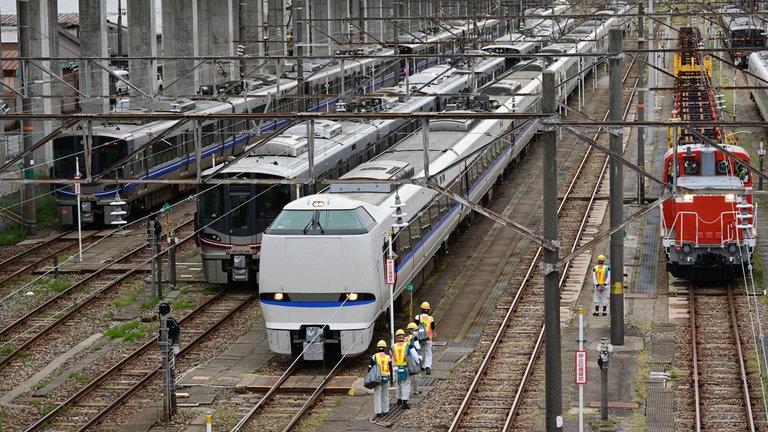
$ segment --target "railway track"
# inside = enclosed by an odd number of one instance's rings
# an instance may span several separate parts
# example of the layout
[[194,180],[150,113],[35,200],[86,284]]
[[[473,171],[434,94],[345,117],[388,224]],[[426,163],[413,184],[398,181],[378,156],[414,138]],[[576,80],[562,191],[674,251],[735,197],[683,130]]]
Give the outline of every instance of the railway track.
[[[93,303],[104,298],[120,287],[122,283],[132,277],[145,272],[142,266],[147,260],[145,252],[146,247],[142,245],[131,249],[121,257],[75,283],[44,303],[7,326],[0,331],[0,340],[6,349],[13,348],[0,361],[0,367],[3,372],[18,355],[23,352],[30,356],[33,344],[49,334],[55,329],[75,318],[82,310],[92,307]],[[116,276],[110,272],[114,264],[126,263],[132,268]],[[190,228],[193,221],[190,220],[179,228]],[[191,237],[185,240],[190,241]]]
[[[49,366],[54,358],[63,357],[62,367],[86,355],[76,348],[81,343],[94,340],[110,327],[110,320],[115,308],[114,303],[121,298],[130,298],[131,294],[144,285],[145,266],[150,256],[144,244],[132,249],[119,258],[105,265],[5,327],[0,333],[2,344],[0,363],[0,374],[2,378],[3,400],[7,403],[31,389],[32,381],[40,380],[51,381],[44,376],[53,372]],[[192,233],[192,221],[188,220],[178,229],[182,232],[189,231],[179,244],[194,240]],[[111,273],[115,264],[125,265],[117,274]],[[68,387],[64,393],[74,390]],[[132,282],[138,280],[140,285]],[[106,363],[99,366],[106,367]]]
[[239,432],[245,430],[281,430],[287,432],[295,429],[310,411],[314,407],[321,402],[322,398],[333,378],[340,375],[345,368],[344,364],[337,365],[330,373],[323,375],[312,381],[317,383],[316,388],[311,391],[302,391],[298,393],[294,390],[287,389],[283,386],[289,378],[301,374],[312,373],[312,368],[308,371],[300,371],[300,362],[293,362],[290,366],[267,392],[260,396],[259,401],[252,407],[248,411],[231,430],[231,432]]
[[[527,269],[520,285],[508,295],[509,301],[503,303],[506,313],[500,323],[493,339],[488,344],[482,361],[449,427],[449,431],[478,429],[499,430],[508,430],[520,413],[526,387],[533,376],[537,366],[536,362],[543,344],[544,329],[543,298],[543,274],[537,269],[543,250],[530,250],[529,256],[534,257]],[[602,204],[598,206],[598,196],[606,185],[608,158],[590,147],[572,175],[572,181],[566,188],[558,213],[561,239],[564,245],[572,245],[574,251],[578,246],[587,221],[592,211],[605,211],[604,198]],[[630,79],[630,72],[635,69],[630,65],[624,78],[625,82]],[[568,267],[562,272],[561,285],[566,278]],[[628,101],[624,114],[626,118],[630,105]],[[632,101],[632,94],[627,99]],[[633,88],[637,85],[636,79]]]
[[[0,261],[0,286],[2,289],[0,296],[4,298],[12,294],[18,287],[17,285],[8,286],[10,281],[15,280],[22,276],[30,274],[41,265],[46,262],[53,261],[54,257],[65,254],[74,248],[78,245],[78,241],[67,237],[75,231],[69,231],[57,235],[43,242],[14,249],[10,256]],[[92,232],[82,238],[87,241],[93,237],[94,233]]]
[[715,293],[710,289],[702,293],[690,288],[689,295],[691,314],[690,322],[692,338],[692,372],[694,397],[695,423],[694,430],[756,430],[748,381],[747,368],[741,341],[734,298],[733,287],[729,286]]
[[[158,384],[161,360],[156,337],[149,340],[140,347],[109,368],[101,375],[80,389],[68,399],[56,407],[29,427],[26,431],[55,430],[86,430],[99,422],[136,392],[147,386]],[[178,322],[184,333],[184,340],[189,339],[175,356],[178,363],[186,357],[194,355],[195,349],[203,342],[215,337],[215,331],[228,322],[256,299],[249,295],[237,295],[220,293],[198,307]]]

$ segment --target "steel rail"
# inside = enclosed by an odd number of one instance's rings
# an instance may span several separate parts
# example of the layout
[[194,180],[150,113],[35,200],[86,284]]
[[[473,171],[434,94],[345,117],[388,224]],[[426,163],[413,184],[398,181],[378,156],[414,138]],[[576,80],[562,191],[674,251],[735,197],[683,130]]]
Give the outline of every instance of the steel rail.
[[[468,410],[470,402],[482,379],[485,375],[489,365],[495,357],[496,352],[505,333],[512,315],[516,310],[524,289],[535,269],[544,248],[539,247],[513,299],[481,364],[448,430],[449,432],[458,430],[459,424]],[[524,389],[532,374],[534,362],[538,356],[543,345],[544,325],[542,324],[533,351],[525,369],[520,383],[505,421],[503,430],[508,430],[520,406]],[[578,175],[586,166],[586,161],[593,149],[589,147],[562,201],[558,209],[558,214],[560,214],[568,197],[576,186]],[[586,220],[593,203],[603,177],[607,169],[609,159],[607,157],[599,176],[593,189],[588,208],[583,219]],[[633,100],[631,95],[624,111],[625,117]],[[629,67],[624,77],[626,79],[631,69]],[[600,133],[599,129],[595,134],[596,139]],[[563,275],[560,282],[562,284],[565,278]],[[573,248],[579,243],[576,239]],[[609,115],[606,111],[604,119]],[[583,223],[579,228],[583,228]]]
[[[52,419],[66,410],[94,390],[99,385],[107,381],[112,375],[132,361],[156,347],[159,338],[155,337],[128,355],[116,364],[89,383],[74,395],[59,405],[45,416],[26,429],[27,432],[36,431],[50,424]],[[158,371],[163,368],[160,366],[145,375],[135,384],[118,397],[77,430],[83,431],[100,421],[113,410],[119,406],[152,378],[156,378]],[[188,352],[231,318],[236,313],[253,300],[253,296],[247,296],[234,308],[207,330],[199,335],[180,350],[177,358]],[[187,323],[208,309],[215,303],[225,297],[226,293],[222,291],[207,300],[192,312],[179,321],[180,326]]]
[[[140,271],[137,266],[120,275],[101,288],[96,290],[43,329],[28,339],[20,346],[0,360],[0,368],[7,365],[23,351],[86,307],[94,300],[109,291],[122,282]],[[147,245],[141,245],[125,254],[121,257],[99,269],[47,301],[0,331],[0,338],[7,337],[10,332],[29,321],[37,315],[41,314],[46,308],[63,299],[91,280],[103,275],[109,268],[123,260],[145,249]],[[191,224],[194,220],[190,220],[179,226],[181,227]],[[181,240],[180,244],[193,238],[193,235]]]
[[[71,243],[35,259],[33,262],[0,279],[0,287],[10,280],[24,273],[55,255],[59,254],[73,246]],[[1,262],[0,263],[0,267],[4,267],[17,259],[34,254],[44,247],[48,246],[50,242],[61,240],[66,241],[61,238],[75,231],[74,230],[60,234],[54,237],[45,242],[39,244]],[[92,236],[86,236],[84,239],[90,238]]]

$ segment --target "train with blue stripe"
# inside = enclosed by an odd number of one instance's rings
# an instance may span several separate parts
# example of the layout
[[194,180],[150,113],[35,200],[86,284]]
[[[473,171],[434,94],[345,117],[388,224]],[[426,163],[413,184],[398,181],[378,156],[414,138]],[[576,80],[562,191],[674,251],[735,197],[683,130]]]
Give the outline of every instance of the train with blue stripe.
[[[354,95],[366,94],[394,83],[399,60],[393,48],[368,47],[351,54],[347,52],[331,58],[308,61],[302,66],[304,88],[299,90],[297,64],[277,77],[266,75],[245,76],[242,80],[201,87],[196,99],[172,98],[152,102],[147,108],[122,111],[137,114],[137,121],[106,121],[95,124],[84,122],[62,133],[52,141],[54,160],[50,168],[51,179],[67,180],[54,186],[60,222],[65,225],[73,225],[78,222],[92,226],[109,225],[126,216],[111,214],[119,209],[128,213],[153,209],[184,193],[195,189],[195,185],[171,182],[177,179],[194,179],[204,170],[238,156],[264,135],[289,126],[290,120],[282,119],[267,121],[219,119],[217,114],[286,113],[301,111],[327,112]],[[462,31],[462,26],[445,30],[434,37],[433,44],[440,49],[435,54],[414,60],[408,73],[415,74],[439,63],[440,55],[453,53],[451,45],[446,43]],[[150,117],[156,113],[164,114],[187,113],[204,114],[208,116],[201,124],[186,119],[154,120]],[[86,179],[80,185],[79,207],[72,179]],[[118,179],[141,179],[149,182],[123,184]],[[477,27],[474,23],[464,24],[466,33]],[[125,204],[114,206],[118,195]],[[495,29],[499,27],[487,25],[482,28]]]
[[[458,95],[471,92],[477,82],[483,84],[495,79],[506,71],[503,58],[471,59],[473,64],[440,65],[429,68],[392,87],[383,88],[373,93],[360,95],[336,106],[336,113],[400,113],[401,117],[385,119],[342,118],[334,120],[327,119],[297,123],[276,136],[247,148],[243,157],[226,165],[204,170],[202,184],[198,186],[197,241],[200,246],[205,280],[211,283],[257,282],[262,233],[287,203],[294,199],[317,191],[317,184],[309,185],[305,182],[312,174],[316,179],[337,178],[388,149],[418,129],[419,124],[409,113],[440,111]],[[274,181],[283,180],[282,184],[256,183],[269,180]],[[239,179],[244,183],[231,183]]]
[[[485,205],[493,198],[494,187],[510,174],[525,155],[540,126],[539,117],[474,118],[463,113],[541,113],[542,72],[550,68],[558,79],[557,101],[563,104],[578,86],[569,85],[582,71],[572,69],[572,61],[560,61],[567,57],[579,64],[580,58],[553,54],[552,58],[520,61],[510,74],[447,106],[445,112],[454,115],[428,121],[422,128],[372,160],[360,165],[331,184],[328,190],[297,199],[287,204],[261,237],[259,283],[259,298],[270,347],[273,352],[311,360],[329,360],[362,354],[368,350],[377,320],[390,306],[401,307],[405,301],[403,294],[409,284],[421,286],[434,268],[436,254],[447,249],[452,237],[476,215],[473,210],[434,190],[417,183],[432,183],[473,203]],[[595,38],[599,31],[622,19],[612,10],[593,32],[573,35],[602,48],[602,40]]]

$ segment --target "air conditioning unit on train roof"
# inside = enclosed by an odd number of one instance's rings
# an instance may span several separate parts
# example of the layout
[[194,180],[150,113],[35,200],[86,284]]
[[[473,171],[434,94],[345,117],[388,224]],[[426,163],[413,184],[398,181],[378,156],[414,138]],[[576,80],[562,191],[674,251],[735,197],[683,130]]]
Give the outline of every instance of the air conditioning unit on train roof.
[[195,102],[189,99],[184,98],[182,99],[173,99],[159,100],[155,101],[150,104],[150,110],[157,112],[171,112],[178,113],[190,111],[194,109],[196,105]]

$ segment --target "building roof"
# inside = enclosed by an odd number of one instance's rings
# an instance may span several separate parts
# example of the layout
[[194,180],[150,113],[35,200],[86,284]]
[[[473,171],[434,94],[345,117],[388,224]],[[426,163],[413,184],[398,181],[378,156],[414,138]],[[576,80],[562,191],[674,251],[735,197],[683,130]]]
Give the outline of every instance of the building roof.
[[[65,28],[74,27],[79,26],[79,13],[59,13],[58,16],[58,21],[59,25]],[[17,14],[0,14],[0,25],[5,26],[9,26],[13,27],[17,26]]]
[[16,71],[19,67],[19,61],[15,59],[17,59],[19,55],[18,50],[4,49],[2,51],[2,71]]

